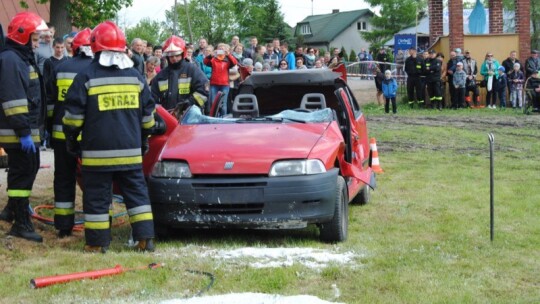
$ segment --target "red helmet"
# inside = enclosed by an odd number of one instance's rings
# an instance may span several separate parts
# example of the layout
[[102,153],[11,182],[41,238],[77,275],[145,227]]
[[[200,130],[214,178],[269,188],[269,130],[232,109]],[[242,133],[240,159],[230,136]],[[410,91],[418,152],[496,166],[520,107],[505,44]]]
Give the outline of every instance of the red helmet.
[[15,15],[8,26],[8,30],[7,37],[18,44],[25,45],[29,42],[31,34],[40,31],[48,30],[48,27],[45,22],[41,17],[34,13],[30,12],[22,12]]
[[110,51],[125,52],[126,48],[126,39],[124,34],[118,26],[114,23],[110,21],[105,21],[96,26],[91,33],[90,39],[91,41],[91,48],[94,54],[101,51]]
[[85,29],[77,33],[74,38],[72,42],[72,49],[75,54],[78,50],[80,46],[89,46],[91,43],[90,37],[91,35],[91,31],[89,28],[85,28]]
[[163,46],[163,55],[166,56],[170,56],[179,55],[184,53],[186,48],[186,44],[184,40],[182,38],[172,35],[174,36],[172,36],[166,40]]

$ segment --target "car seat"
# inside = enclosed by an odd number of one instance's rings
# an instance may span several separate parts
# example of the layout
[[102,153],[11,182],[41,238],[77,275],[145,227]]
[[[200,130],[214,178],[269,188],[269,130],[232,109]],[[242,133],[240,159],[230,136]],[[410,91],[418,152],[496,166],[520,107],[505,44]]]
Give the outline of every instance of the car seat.
[[326,108],[326,102],[325,97],[323,94],[319,93],[309,93],[304,95],[301,101],[300,109],[310,111],[324,109]]
[[254,94],[240,94],[235,97],[232,107],[232,112],[233,118],[253,118],[259,116],[259,110],[257,98]]

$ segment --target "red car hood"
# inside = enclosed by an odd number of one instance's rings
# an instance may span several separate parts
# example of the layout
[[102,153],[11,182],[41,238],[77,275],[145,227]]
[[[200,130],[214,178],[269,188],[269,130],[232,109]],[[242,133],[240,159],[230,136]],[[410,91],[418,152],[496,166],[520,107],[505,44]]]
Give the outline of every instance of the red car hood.
[[[268,174],[273,161],[281,159],[305,159],[327,128],[330,123],[311,123],[305,124],[293,123],[277,124],[245,123],[242,124],[179,125],[169,139],[162,152],[160,159],[165,160],[179,159],[187,161],[193,174]],[[225,163],[233,162],[232,168],[225,170]]]

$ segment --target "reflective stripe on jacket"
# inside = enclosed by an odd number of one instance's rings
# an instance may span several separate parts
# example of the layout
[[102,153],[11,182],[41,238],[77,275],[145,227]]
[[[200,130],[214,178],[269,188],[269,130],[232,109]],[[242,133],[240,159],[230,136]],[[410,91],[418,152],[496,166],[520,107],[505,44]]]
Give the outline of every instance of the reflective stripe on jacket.
[[101,66],[95,58],[92,63],[82,72],[77,75],[67,92],[65,100],[65,114],[63,120],[63,128],[66,138],[72,138],[82,132],[81,148],[82,152],[82,169],[98,171],[116,171],[137,169],[142,167],[141,140],[144,129],[150,129],[154,124],[153,112],[155,107],[150,91],[142,75],[132,68],[122,69]]

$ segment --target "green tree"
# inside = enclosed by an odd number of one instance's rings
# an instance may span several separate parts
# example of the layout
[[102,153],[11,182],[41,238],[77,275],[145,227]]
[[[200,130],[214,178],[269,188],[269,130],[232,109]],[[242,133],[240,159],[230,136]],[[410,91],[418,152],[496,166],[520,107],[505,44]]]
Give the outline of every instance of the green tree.
[[398,1],[390,0],[365,0],[373,7],[380,6],[380,15],[376,15],[372,17],[371,22],[374,28],[371,32],[362,32],[363,37],[375,47],[380,47],[397,32],[406,27],[414,25],[418,14],[422,16],[427,8],[427,4],[426,0],[402,0]]
[[[74,26],[80,28],[88,27],[92,28],[101,22],[115,17],[117,12],[122,8],[132,5],[133,0],[78,0],[74,1],[66,0],[36,0],[42,4],[50,2],[50,22],[55,26],[58,33],[67,33],[71,32],[71,27]],[[20,0],[21,7],[28,8],[27,0]]]
[[[177,34],[192,42],[196,42],[198,38],[203,37],[207,39],[212,45],[221,42],[228,42],[233,35],[240,35],[242,39],[247,39],[251,36],[256,36],[261,43],[272,40],[275,37],[282,39],[286,39],[290,37],[287,26],[283,19],[283,15],[280,10],[280,6],[276,0],[254,0],[250,1],[244,0],[202,0],[198,1],[190,1],[187,6],[187,13],[184,4],[178,4],[176,14],[174,14],[174,7],[166,11],[165,31],[169,35],[173,33],[174,24],[173,21],[176,17],[177,30]],[[193,39],[190,38],[191,34],[189,28],[187,14],[188,12],[192,31]]]
[[240,33],[246,38],[252,36],[257,36],[260,42],[269,42],[274,38],[278,38],[282,40],[290,38],[279,3],[275,0],[234,0],[234,5],[237,24],[236,33]]
[[[221,42],[227,41],[226,38],[230,36],[233,31],[235,25],[234,0],[200,0],[198,1],[190,1],[187,5],[187,10],[191,24],[193,39],[190,38],[191,34],[189,30],[190,26],[188,22],[186,11],[186,7],[182,4],[177,5],[176,17],[177,29],[177,34],[185,38],[187,41],[196,42],[198,38],[205,37],[211,45]],[[174,26],[173,21],[175,17],[174,6],[170,10],[166,11],[166,20],[165,24],[167,33],[172,34]]]
[[357,54],[356,54],[354,49],[351,49],[350,53],[349,54],[349,62],[355,62],[357,58]]
[[126,29],[126,35],[128,42],[132,41],[135,38],[140,38],[149,42],[154,45],[161,44],[165,40],[166,40],[168,35],[162,30],[162,25],[158,21],[152,20],[149,18],[143,18],[136,26]]

